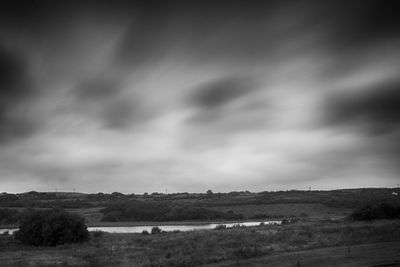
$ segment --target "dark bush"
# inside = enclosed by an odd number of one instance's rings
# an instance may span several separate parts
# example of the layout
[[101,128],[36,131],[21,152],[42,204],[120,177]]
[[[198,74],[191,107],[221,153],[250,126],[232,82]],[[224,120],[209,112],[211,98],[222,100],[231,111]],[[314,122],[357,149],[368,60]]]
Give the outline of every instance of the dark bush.
[[149,235],[149,232],[147,230],[143,230],[142,233],[142,235]]
[[355,211],[350,215],[350,219],[353,220],[367,220],[392,219],[400,219],[400,206],[396,207],[386,203],[381,203],[383,204],[373,205],[369,205]]
[[151,234],[157,234],[161,233],[161,229],[158,227],[156,226],[151,229]]
[[94,234],[92,234],[94,238],[101,238],[103,236],[104,232],[100,230],[97,230],[92,232]]
[[227,228],[228,227],[224,224],[220,224],[218,225],[213,229],[218,230],[226,230]]
[[71,214],[59,209],[52,209],[54,210],[37,211],[31,210],[27,211],[21,215],[19,231],[16,234],[16,239],[26,244],[38,246],[54,246],[66,243],[76,243],[85,241],[89,239],[89,234],[83,218],[75,214]]
[[12,209],[8,209],[6,208],[4,209],[0,209],[0,225],[10,224],[14,224],[18,222],[18,211]]

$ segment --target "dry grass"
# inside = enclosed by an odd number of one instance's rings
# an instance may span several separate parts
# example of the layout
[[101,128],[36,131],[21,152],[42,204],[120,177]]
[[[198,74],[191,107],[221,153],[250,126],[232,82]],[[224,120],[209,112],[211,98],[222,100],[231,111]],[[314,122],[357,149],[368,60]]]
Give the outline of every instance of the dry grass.
[[[0,266],[27,266],[23,264],[29,262],[30,266],[194,266],[230,262],[267,259],[281,255],[291,255],[295,252],[330,247],[342,247],[354,250],[354,257],[359,257],[355,248],[358,244],[363,244],[400,241],[400,221],[383,221],[372,223],[347,223],[343,222],[307,223],[278,226],[266,226],[251,228],[239,228],[223,230],[200,231],[176,233],[167,233],[155,235],[127,234],[98,234],[87,243],[76,245],[67,245],[54,248],[40,248],[23,246],[16,244],[11,237],[1,236],[0,241]],[[329,250],[320,250],[320,259],[329,258]]]

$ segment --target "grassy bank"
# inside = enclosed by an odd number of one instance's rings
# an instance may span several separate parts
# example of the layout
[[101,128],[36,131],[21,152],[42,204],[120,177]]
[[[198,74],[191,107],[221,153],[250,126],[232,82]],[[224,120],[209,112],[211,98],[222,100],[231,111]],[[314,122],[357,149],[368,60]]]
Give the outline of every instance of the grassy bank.
[[249,228],[239,228],[220,230],[199,231],[175,233],[166,233],[154,235],[93,233],[90,241],[79,245],[66,245],[53,248],[46,247],[42,248],[23,246],[15,242],[11,236],[0,236],[0,258],[1,266],[24,266],[28,263],[32,266],[187,266],[194,266],[212,264],[221,264],[238,261],[242,262],[272,257],[277,257],[286,253],[332,247],[343,247],[352,251],[354,247],[360,244],[365,244],[400,241],[400,220],[369,222],[335,222],[302,223],[279,226],[264,226]]

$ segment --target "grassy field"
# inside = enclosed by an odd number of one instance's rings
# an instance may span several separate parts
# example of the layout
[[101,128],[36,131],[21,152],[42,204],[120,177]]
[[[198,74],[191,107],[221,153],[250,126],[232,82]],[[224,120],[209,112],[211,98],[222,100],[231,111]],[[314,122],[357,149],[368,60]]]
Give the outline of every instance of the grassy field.
[[[190,208],[201,208],[221,212],[231,212],[238,215],[242,215],[245,220],[262,215],[266,218],[287,217],[297,217],[303,220],[316,221],[320,220],[339,219],[349,215],[353,210],[372,203],[391,203],[400,206],[400,197],[395,193],[400,194],[400,188],[364,188],[360,189],[350,189],[326,191],[302,191],[296,190],[272,192],[264,192],[254,193],[246,191],[242,192],[218,193],[207,194],[203,193],[186,193],[164,194],[158,193],[138,195],[131,194],[127,195],[119,193],[105,194],[101,193],[93,194],[88,194],[61,192],[30,192],[18,194],[0,194],[0,208],[5,208],[22,211],[28,208],[38,209],[63,208],[70,212],[77,213],[83,216],[89,226],[106,225],[112,225],[116,223],[107,223],[101,222],[105,215],[102,211],[105,208],[126,206],[125,212],[134,206],[139,207],[152,203],[155,208],[165,204],[168,212],[175,207],[182,207],[186,210]],[[115,221],[125,224],[131,222],[142,224],[142,220],[153,221],[163,221],[156,218],[138,219],[133,215],[123,218],[116,217]],[[180,221],[188,219],[178,216],[168,221]],[[208,220],[206,215],[200,221]]]
[[[303,220],[308,220],[313,221],[333,219],[340,219],[346,217],[351,213],[352,209],[344,207],[327,207],[318,203],[297,203],[291,204],[262,204],[258,205],[254,204],[231,206],[216,206],[211,208],[211,209],[225,212],[230,210],[239,214],[243,214],[246,218],[250,218],[259,214],[267,215],[271,218],[297,217]],[[103,215],[101,212],[102,207],[96,207],[92,208],[85,208],[65,209],[69,212],[78,214],[84,217],[88,226],[106,226],[149,225],[153,225],[154,222],[143,221],[129,222],[105,222],[101,221]],[[201,220],[199,221],[180,221],[156,222],[159,224],[176,224],[207,223],[208,221]],[[25,209],[23,208],[15,208],[21,212]],[[14,227],[18,225],[10,225]]]
[[0,207],[22,211],[28,208],[47,209],[54,207],[64,208],[68,211],[83,216],[88,226],[109,226],[187,224],[207,223],[207,219],[183,221],[122,221],[110,222],[102,221],[103,216],[102,209],[120,203],[129,207],[130,203],[167,203],[171,206],[198,207],[221,212],[230,212],[243,215],[245,220],[253,220],[259,216],[267,218],[297,218],[296,223],[278,226],[261,226],[257,227],[156,234],[155,235],[91,233],[91,240],[82,244],[51,247],[32,247],[17,243],[12,236],[0,235],[0,266],[39,266],[43,267],[58,266],[212,266],[296,266],[298,257],[302,266],[382,266],[378,264],[393,264],[387,266],[395,266],[399,260],[400,234],[400,220],[387,220],[364,222],[350,222],[345,219],[352,211],[367,203],[387,203],[400,204],[400,197],[392,193],[398,189],[353,189],[351,190],[317,191],[297,191],[263,192],[259,193],[243,192],[204,194],[192,194],[186,193],[176,194],[124,195],[119,193],[107,194],[31,193],[1,195],[0,200]]
[[376,243],[356,245],[352,246],[351,251],[351,257],[350,257],[346,246],[341,246],[297,251],[296,253],[291,252],[281,253],[275,255],[265,256],[253,259],[229,261],[208,265],[215,267],[242,266],[274,266],[289,267],[296,266],[299,260],[300,266],[315,267],[325,266],[326,267],[335,266],[348,267],[361,266],[365,267],[394,266],[400,266],[400,242],[379,242],[381,243]]
[[[0,236],[0,266],[198,266],[202,265],[223,266],[242,264],[242,266],[265,266],[266,262],[271,266],[296,266],[298,251],[301,261],[308,264],[302,266],[345,266],[372,264],[379,261],[398,261],[398,251],[400,239],[400,220],[386,221],[375,222],[303,222],[280,226],[262,226],[250,228],[239,228],[220,230],[199,231],[175,233],[165,233],[154,235],[93,233],[90,241],[82,244],[53,247],[32,247],[21,245],[15,242],[11,236]],[[362,248],[367,248],[375,253],[368,253]],[[348,253],[349,247],[352,258]]]
[[[266,204],[258,205],[252,204],[248,205],[228,206],[230,207],[222,206],[218,206],[211,208],[220,211],[225,211],[232,210],[233,212],[243,214],[246,218],[250,218],[259,214],[265,214],[273,218],[297,217],[304,221],[305,220],[313,221],[333,219],[341,219],[347,216],[351,213],[352,209],[344,208],[327,207],[318,203],[306,204],[308,203],[301,203],[297,204]],[[155,222],[101,222],[102,217],[101,208],[85,208],[81,209],[68,209],[66,210],[84,216],[88,226],[110,226],[143,225],[153,225]],[[200,220],[202,221],[184,221],[156,222],[159,224],[176,224],[207,223],[208,221]]]

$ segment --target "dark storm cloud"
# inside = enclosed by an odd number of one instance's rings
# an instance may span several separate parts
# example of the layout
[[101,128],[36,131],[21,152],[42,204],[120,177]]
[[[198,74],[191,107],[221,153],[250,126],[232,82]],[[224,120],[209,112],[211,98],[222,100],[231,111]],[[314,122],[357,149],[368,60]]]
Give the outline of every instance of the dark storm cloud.
[[[220,62],[253,61],[268,56],[272,58],[274,53],[290,44],[282,45],[282,41],[290,41],[294,39],[290,34],[296,32],[300,27],[304,27],[307,22],[303,17],[296,17],[297,23],[284,23],[280,24],[279,15],[284,4],[280,1],[254,1],[250,6],[244,1],[151,1],[147,4],[141,3],[136,5],[131,23],[124,35],[116,51],[115,60],[120,64],[125,64],[135,68],[144,64],[154,63],[171,55],[184,55],[184,61],[205,62]],[[279,27],[279,32],[274,28]]]
[[345,48],[355,49],[366,46],[370,46],[379,42],[392,39],[400,36],[399,28],[400,26],[400,18],[398,15],[400,8],[400,3],[394,0],[384,1],[366,0],[368,1],[359,1],[331,2],[327,6],[324,13],[326,24],[330,28],[332,35],[332,40],[331,45],[341,49]]
[[26,67],[26,63],[23,57],[14,51],[0,46],[0,143],[17,138],[28,136],[33,133],[36,128],[36,124],[27,117],[27,107],[29,99],[34,96],[33,86],[30,82],[28,71]]
[[2,101],[6,102],[8,100],[23,98],[30,92],[29,88],[26,83],[27,76],[27,72],[25,67],[25,63],[21,56],[10,50],[0,46],[0,89],[1,97]]
[[356,91],[352,90],[347,93],[335,94],[334,96],[328,97],[326,106],[327,110],[326,120],[328,124],[342,126],[358,127],[370,134],[384,134],[399,130],[400,126],[400,79],[393,81],[385,81],[371,86],[371,88]]
[[153,109],[147,109],[140,96],[132,92],[128,95],[126,95],[126,84],[124,84],[124,77],[110,77],[105,74],[81,81],[72,92],[73,99],[77,109],[80,113],[100,121],[104,127],[119,130],[126,130],[127,127],[136,126],[141,124],[154,115]]
[[244,1],[227,1],[197,2],[177,1],[141,3],[132,8],[133,12],[132,21],[118,47],[115,56],[116,62],[135,68],[162,60],[173,54],[185,55],[183,60],[199,63],[212,62],[235,64],[247,62],[253,64],[266,59],[270,60],[271,64],[278,64],[282,59],[318,51],[322,49],[332,49],[337,53],[349,50],[360,50],[380,42],[390,40],[399,34],[400,19],[398,15],[398,1],[353,1],[343,2],[333,1],[299,1],[295,2],[277,1],[256,1],[249,4]]
[[[258,90],[257,86],[257,82],[248,77],[241,77],[239,75],[222,78],[204,83],[194,88],[187,100],[189,105],[194,108],[193,114],[187,118],[186,123],[192,127],[200,127],[206,129],[211,133],[230,131],[250,131],[265,126],[266,116],[263,116],[263,111],[267,110],[270,106],[265,99],[269,93]],[[262,95],[256,96],[257,93]]]

